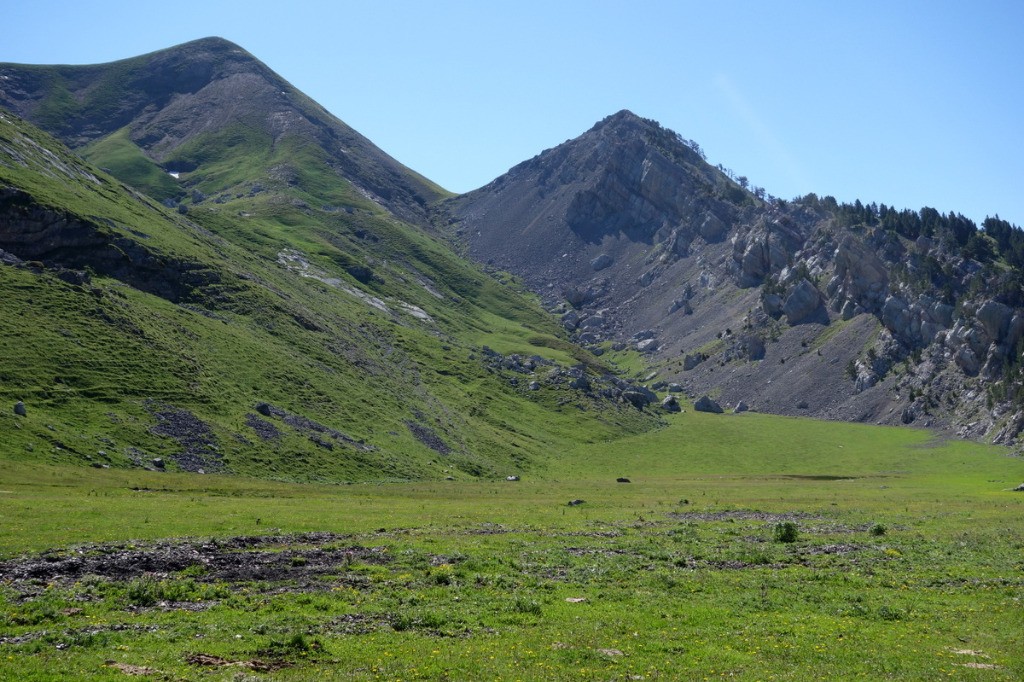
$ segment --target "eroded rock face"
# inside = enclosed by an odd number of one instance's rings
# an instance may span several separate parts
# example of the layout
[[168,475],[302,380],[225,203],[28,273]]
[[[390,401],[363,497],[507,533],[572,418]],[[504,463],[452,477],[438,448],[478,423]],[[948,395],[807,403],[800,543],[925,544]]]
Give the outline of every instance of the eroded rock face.
[[220,282],[220,275],[214,270],[153,251],[128,233],[106,224],[86,220],[40,206],[26,193],[13,188],[0,188],[0,249],[16,256],[19,261],[38,261],[53,269],[86,269],[118,279],[136,288],[174,302],[187,300],[193,290]]
[[874,311],[878,310],[885,300],[889,284],[888,269],[878,256],[862,242],[848,235],[842,241],[834,253],[835,271],[834,277],[830,282],[829,287],[837,297],[850,301],[864,309]]
[[1003,339],[1008,331],[1013,312],[1009,307],[992,300],[988,300],[977,310],[976,318],[991,341],[997,343]]

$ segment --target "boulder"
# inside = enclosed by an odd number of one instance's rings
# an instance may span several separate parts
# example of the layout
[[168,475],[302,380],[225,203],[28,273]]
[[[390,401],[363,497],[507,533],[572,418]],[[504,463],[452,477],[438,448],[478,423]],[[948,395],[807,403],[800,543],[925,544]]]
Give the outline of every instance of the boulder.
[[15,415],[26,417],[27,413],[26,407],[23,401],[19,401],[14,404],[13,410]]
[[759,337],[753,334],[743,334],[736,340],[735,349],[738,354],[750,361],[755,361],[763,359],[766,351],[764,341]]
[[616,479],[616,482],[621,483],[629,483],[631,482],[629,478],[624,477],[620,477]]
[[723,408],[715,401],[708,396],[705,395],[698,399],[694,404],[694,410],[701,412],[705,412],[719,414],[723,414]]
[[969,376],[977,376],[981,368],[981,364],[977,356],[971,348],[967,346],[962,346],[954,355],[954,360],[959,367]]
[[585,501],[581,499],[573,499],[567,503],[567,506],[578,506],[586,503],[585,502]]
[[765,294],[762,299],[762,308],[765,313],[773,317],[777,317],[782,313],[783,307],[783,300],[778,294]]
[[704,358],[699,354],[687,354],[683,360],[683,367],[684,371],[688,371],[694,368],[702,362]]
[[541,387],[540,383],[536,381],[531,381],[528,386],[529,391],[536,391],[540,389]]
[[699,227],[698,232],[707,242],[712,243],[720,242],[726,235],[728,231],[728,226],[720,219],[715,215],[709,213]]
[[573,331],[580,325],[580,315],[575,310],[571,310],[562,315],[561,321],[564,328],[568,331]]
[[674,382],[668,384],[667,388],[668,392],[673,393],[680,393],[683,391],[683,387],[679,384]]
[[586,376],[579,376],[571,381],[569,386],[574,389],[584,391],[590,391],[591,386],[590,382]]
[[621,397],[628,402],[640,409],[656,401],[658,396],[645,387],[632,387],[622,392]]
[[658,350],[658,345],[656,339],[646,339],[636,343],[636,351],[647,353],[652,353]]
[[151,460],[153,465],[156,469],[163,470],[165,469],[165,461],[161,458],[155,458]]
[[693,313],[693,309],[688,300],[683,298],[679,298],[674,300],[669,309],[669,314],[682,310],[684,315],[689,315]]
[[612,257],[606,253],[602,253],[592,260],[590,264],[592,269],[596,272],[604,269],[612,265],[613,261]]
[[741,400],[735,405],[734,409],[734,413],[738,414],[749,411],[749,406],[745,402]]
[[675,395],[670,395],[661,400],[661,407],[666,411],[674,413],[681,412],[682,409]]
[[786,299],[782,310],[787,318],[787,322],[792,326],[808,320],[818,312],[822,305],[820,294],[814,285],[804,277],[796,285]]
[[517,475],[509,475],[511,476],[507,476],[505,480],[509,482],[516,482],[520,481],[520,477]]

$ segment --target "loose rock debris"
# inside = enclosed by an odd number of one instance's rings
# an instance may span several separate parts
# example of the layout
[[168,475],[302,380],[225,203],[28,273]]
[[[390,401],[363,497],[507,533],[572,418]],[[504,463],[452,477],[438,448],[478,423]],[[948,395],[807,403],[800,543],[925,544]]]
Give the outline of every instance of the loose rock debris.
[[50,583],[73,582],[86,576],[94,576],[115,580],[128,580],[145,576],[161,578],[186,569],[198,568],[192,577],[199,582],[247,582],[254,581],[302,583],[318,576],[338,573],[353,562],[382,565],[392,560],[386,549],[347,545],[345,537],[329,533],[311,533],[292,535],[247,536],[199,541],[166,541],[132,544],[92,544],[66,550],[52,550],[36,555],[0,562],[0,580],[18,586]]

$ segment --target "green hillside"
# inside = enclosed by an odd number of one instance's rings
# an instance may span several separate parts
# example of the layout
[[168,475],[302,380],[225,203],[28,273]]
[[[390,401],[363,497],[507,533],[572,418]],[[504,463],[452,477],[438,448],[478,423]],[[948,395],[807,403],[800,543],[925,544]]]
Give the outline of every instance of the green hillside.
[[[272,151],[242,136],[190,148],[209,155],[193,185],[197,192],[226,190],[216,199],[169,209],[128,188],[9,113],[0,120],[0,206],[5,222],[0,248],[16,256],[0,268],[6,313],[0,321],[0,342],[9,361],[0,370],[0,395],[6,404],[4,457],[25,461],[153,468],[157,458],[165,467],[289,479],[331,481],[509,475],[534,466],[539,456],[581,439],[596,440],[652,426],[656,419],[630,406],[549,382],[536,392],[486,364],[482,347],[545,357],[544,373],[581,362],[600,369],[597,359],[565,342],[558,327],[529,299],[468,265],[437,241],[354,192],[347,181],[326,171],[320,151],[295,137]],[[295,174],[258,183],[246,179],[287,158]],[[14,416],[10,406],[25,402],[27,416]],[[153,168],[138,163],[145,179]]]

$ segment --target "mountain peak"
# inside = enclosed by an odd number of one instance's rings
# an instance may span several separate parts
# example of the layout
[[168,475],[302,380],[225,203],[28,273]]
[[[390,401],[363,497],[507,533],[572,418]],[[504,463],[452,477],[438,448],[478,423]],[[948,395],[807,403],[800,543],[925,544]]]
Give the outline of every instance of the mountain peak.
[[632,127],[643,124],[649,121],[639,116],[627,109],[623,109],[611,115],[610,115],[599,121],[591,128],[591,131],[599,131],[607,129],[615,130],[625,127]]
[[[173,198],[195,188],[206,194],[225,192],[242,183],[265,185],[269,177],[295,165],[285,150],[311,149],[328,177],[340,176],[358,188],[356,192],[411,222],[426,223],[425,206],[444,191],[405,167],[293,87],[286,80],[238,45],[221,37],[206,37],[130,59],[88,66],[46,66],[0,65],[0,105],[55,135],[74,149],[113,150],[111,155],[94,154],[92,158],[130,184],[138,183],[137,168],[144,167]],[[236,156],[232,173],[212,172],[210,149]],[[165,170],[186,169],[191,176],[168,189]],[[128,154],[136,163],[117,165]]]

